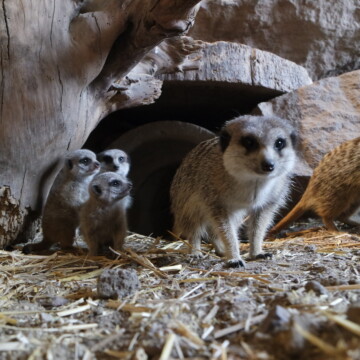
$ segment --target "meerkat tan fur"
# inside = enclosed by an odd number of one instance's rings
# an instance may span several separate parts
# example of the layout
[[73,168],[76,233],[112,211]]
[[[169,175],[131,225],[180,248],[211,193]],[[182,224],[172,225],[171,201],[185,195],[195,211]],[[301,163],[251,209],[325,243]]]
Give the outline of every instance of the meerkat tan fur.
[[312,210],[321,218],[326,228],[332,231],[338,231],[333,220],[348,217],[360,204],[360,137],[343,143],[330,152],[326,154],[319,164],[315,169],[307,187],[302,197],[295,207],[277,224],[271,229],[270,234],[275,234],[289,225],[307,211]]
[[206,237],[214,244],[217,253],[226,257],[229,266],[245,266],[244,262],[240,256],[237,233],[245,219],[250,243],[250,258],[263,258],[271,255],[262,253],[262,242],[268,228],[271,224],[275,213],[284,203],[288,192],[290,181],[290,173],[296,158],[295,150],[296,134],[294,128],[285,120],[276,117],[242,116],[226,123],[218,137],[201,143],[186,156],[176,173],[171,186],[171,207],[174,218],[173,233],[189,238],[193,255],[200,255],[200,246],[201,238]]
[[127,178],[119,174],[112,172],[105,172],[95,176],[89,186],[90,197],[81,209],[80,218],[80,229],[84,239],[88,246],[89,250],[89,255],[94,256],[99,254],[102,247],[111,245],[115,250],[122,250],[127,230],[126,207],[126,199],[131,189],[131,184]]
[[97,154],[97,158],[101,165],[101,172],[115,172],[123,176],[127,176],[130,168],[130,159],[126,152],[122,150],[118,149],[109,149]]
[[43,239],[40,243],[27,245],[24,249],[25,252],[30,252],[36,250],[48,249],[53,244],[58,243],[63,248],[71,248],[73,244],[76,229],[79,225],[79,214],[80,208],[89,197],[88,188],[90,182],[95,174],[99,172],[100,164],[96,159],[96,155],[90,150],[81,149],[71,152],[65,157],[63,166],[56,178],[50,190],[43,212],[42,219]]

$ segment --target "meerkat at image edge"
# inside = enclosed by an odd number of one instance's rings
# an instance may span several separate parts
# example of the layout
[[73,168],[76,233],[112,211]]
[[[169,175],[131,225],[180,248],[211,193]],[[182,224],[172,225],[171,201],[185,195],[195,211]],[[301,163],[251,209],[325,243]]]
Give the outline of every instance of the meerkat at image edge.
[[110,245],[116,250],[122,250],[125,237],[127,232],[126,205],[126,199],[132,187],[131,182],[125,177],[119,174],[112,172],[107,172],[96,175],[89,185],[89,189],[90,197],[80,211],[80,229],[84,239],[88,246],[90,256],[100,255],[101,247]]
[[321,218],[326,228],[332,231],[338,231],[333,220],[344,218],[351,215],[360,204],[360,137],[343,143],[330,152],[326,154],[315,169],[310,179],[307,187],[301,199],[289,213],[277,224],[271,229],[270,234],[275,234],[292,223],[307,211],[312,210]]
[[175,174],[170,190],[171,208],[174,218],[173,234],[185,237],[189,240],[192,254],[200,256],[201,238],[206,237],[214,246],[217,254],[224,256],[229,266],[246,266],[240,255],[237,234],[246,217],[246,226],[250,244],[250,258],[272,257],[262,252],[262,245],[267,229],[271,226],[275,213],[285,202],[290,183],[290,174],[296,158],[296,131],[288,121],[272,116],[242,116],[226,123],[221,132],[219,137],[200,143],[187,155]]
[[80,208],[89,197],[88,188],[89,184],[93,177],[100,170],[100,165],[96,158],[96,154],[89,150],[82,149],[71,152],[65,157],[63,166],[56,178],[50,190],[43,212],[42,219],[43,239],[40,243],[34,244],[29,244],[24,247],[23,251],[27,253],[34,251],[47,249],[53,244],[58,243],[63,248],[67,249],[72,248],[77,226],[79,226],[79,212]]

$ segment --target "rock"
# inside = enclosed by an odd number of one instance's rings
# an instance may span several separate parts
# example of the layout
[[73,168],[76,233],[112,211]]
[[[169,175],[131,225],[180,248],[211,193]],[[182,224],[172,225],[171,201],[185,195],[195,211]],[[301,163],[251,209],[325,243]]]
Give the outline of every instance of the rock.
[[284,93],[312,83],[312,81],[307,72],[304,68],[290,61],[284,59],[271,53],[252,48],[248,46],[230,42],[219,41],[215,43],[203,43],[202,49],[199,53],[200,59],[198,69],[161,74],[157,77],[164,81],[189,81],[194,83],[201,82],[209,82],[209,85],[213,86],[217,83],[225,83],[232,84],[234,88],[237,85],[257,87],[267,89]]
[[203,43],[198,53],[199,60],[196,67],[185,71],[176,70],[158,74],[157,78],[164,82],[162,95],[157,102],[158,106],[164,103],[168,107],[189,104],[201,105],[205,108],[212,107],[208,100],[216,97],[216,103],[225,107],[233,107],[237,99],[237,107],[245,113],[251,110],[250,105],[254,106],[265,99],[269,99],[312,83],[311,79],[304,68],[290,61],[284,59],[271,53],[252,48],[248,46],[235,43],[219,41],[215,43]]
[[201,7],[197,15],[195,24],[188,34],[196,39],[212,42],[222,40],[246,44],[264,50],[269,51],[305,67],[313,79],[319,79],[324,77],[337,75],[360,68],[360,47],[356,46],[360,35],[360,14],[356,2],[343,0],[337,1],[322,0],[309,2],[288,0],[208,0],[201,2]]
[[313,281],[315,280],[311,281],[310,281],[305,284],[305,290],[308,291],[312,290],[316,295],[324,295],[328,294],[328,292],[326,288],[317,281]]
[[118,269],[105,269],[98,279],[97,285],[98,297],[106,299],[112,298],[110,299],[123,298],[132,295],[140,286],[139,280],[137,274],[134,270]]
[[295,169],[296,175],[307,176],[311,174],[312,169],[316,167],[323,156],[341,143],[359,136],[360,132],[360,71],[355,71],[340,76],[324,79],[274,99],[265,103],[260,103],[254,113],[267,115],[274,114],[289,119],[299,130],[300,140],[303,158],[304,161],[298,163]]

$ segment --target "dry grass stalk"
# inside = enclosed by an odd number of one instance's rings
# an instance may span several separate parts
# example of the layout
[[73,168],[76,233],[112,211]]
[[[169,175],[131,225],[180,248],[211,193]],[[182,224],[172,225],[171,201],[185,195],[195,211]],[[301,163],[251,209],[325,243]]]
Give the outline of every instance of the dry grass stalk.
[[338,357],[342,355],[336,348],[329,344],[323,341],[323,340],[304,329],[297,323],[295,323],[294,326],[297,331],[306,339],[311,343],[317,347],[322,351],[327,354],[331,356]]
[[323,313],[331,320],[358,336],[360,336],[360,325],[357,324],[349,320],[345,319],[338,315],[334,315],[328,312],[324,311]]

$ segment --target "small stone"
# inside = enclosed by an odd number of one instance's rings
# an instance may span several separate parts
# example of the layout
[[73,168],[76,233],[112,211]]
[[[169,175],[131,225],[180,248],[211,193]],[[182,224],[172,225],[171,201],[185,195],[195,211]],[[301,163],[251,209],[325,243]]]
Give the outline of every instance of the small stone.
[[123,298],[127,296],[131,295],[140,287],[140,283],[137,274],[134,270],[118,269],[105,269],[98,279],[97,285],[98,297],[106,299],[112,298],[111,299]]
[[324,295],[328,294],[328,292],[326,288],[317,281],[313,281],[306,282],[305,289],[307,292],[311,290],[317,295]]
[[306,252],[310,252],[312,253],[316,252],[317,248],[316,245],[310,244],[311,245],[306,245],[304,248],[304,249]]

